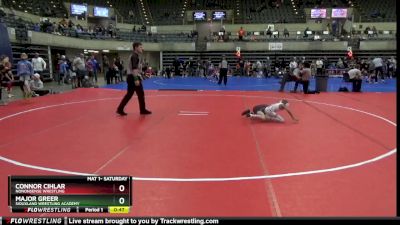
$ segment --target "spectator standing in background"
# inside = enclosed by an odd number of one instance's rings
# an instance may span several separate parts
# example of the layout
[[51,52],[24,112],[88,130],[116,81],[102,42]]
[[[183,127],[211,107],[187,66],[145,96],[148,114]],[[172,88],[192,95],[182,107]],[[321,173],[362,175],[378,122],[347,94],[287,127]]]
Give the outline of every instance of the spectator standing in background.
[[324,64],[322,59],[321,58],[317,60],[316,63],[316,70],[318,71],[316,71],[318,76],[322,76],[323,74],[323,66]]
[[380,74],[381,78],[381,81],[384,82],[385,82],[385,79],[383,71],[383,62],[382,58],[378,57],[377,57],[373,59],[372,62],[374,64],[375,72],[375,82],[378,82],[378,77]]
[[95,55],[92,55],[90,60],[92,61],[93,67],[93,73],[95,82],[97,83],[98,79],[97,77],[98,71],[102,70],[101,69],[100,66],[95,57]]
[[118,70],[117,74],[119,81],[119,82],[123,82],[123,72],[124,68],[123,66],[123,62],[118,55],[115,60],[115,65],[117,66]]
[[289,64],[290,73],[293,74],[293,72],[297,67],[298,69],[298,64],[296,60],[296,56],[295,58],[294,56],[292,60]]
[[392,57],[387,61],[389,61],[388,64],[389,62],[388,67],[388,75],[391,77],[389,78],[393,78],[396,74],[397,66],[397,62],[395,58],[393,57]]
[[241,28],[240,26],[239,32],[238,30],[239,41],[243,41],[243,37],[245,36],[245,31],[242,26]]
[[65,82],[65,78],[68,74],[70,72],[68,72],[69,70],[68,65],[66,59],[67,58],[63,55],[62,54],[60,64],[59,69],[60,67],[59,76],[60,78],[58,83],[59,85],[62,84],[62,86]]
[[87,58],[86,61],[86,68],[87,74],[89,78],[90,81],[93,82],[94,72],[95,67],[92,60],[90,59],[92,58]]
[[28,98],[31,97],[31,91],[29,83],[31,77],[34,73],[32,64],[28,61],[28,57],[26,53],[22,53],[20,57],[21,57],[21,59],[18,63],[17,68],[17,75],[18,75],[21,82],[23,82],[24,98]]
[[81,87],[82,86],[82,82],[86,74],[86,69],[84,60],[84,56],[81,52],[73,61],[72,64],[73,68],[77,69],[76,70],[77,82],[77,87]]
[[107,56],[105,55],[103,55],[102,65],[103,65],[102,71],[104,76],[104,80],[106,81],[107,79],[106,75],[109,69],[109,60]]
[[34,73],[38,73],[38,74],[42,75],[43,71],[45,70],[47,65],[45,61],[42,57],[39,56],[39,53],[35,53],[34,56],[34,58],[32,58],[32,66],[33,64]]

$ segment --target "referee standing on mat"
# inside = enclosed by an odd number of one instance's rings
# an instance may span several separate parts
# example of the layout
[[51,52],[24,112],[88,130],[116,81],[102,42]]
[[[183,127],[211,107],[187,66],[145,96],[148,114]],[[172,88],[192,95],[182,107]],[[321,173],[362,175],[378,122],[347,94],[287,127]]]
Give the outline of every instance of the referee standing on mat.
[[225,56],[224,54],[221,62],[219,65],[220,69],[220,72],[218,84],[219,86],[224,80],[224,84],[226,87],[227,81],[228,64],[228,63],[225,57]]
[[140,114],[144,115],[151,114],[151,111],[146,109],[145,104],[144,92],[142,83],[143,79],[140,73],[141,71],[141,66],[140,62],[139,55],[143,53],[143,48],[142,43],[136,41],[133,45],[133,52],[129,59],[129,64],[127,70],[127,92],[118,107],[116,113],[122,116],[126,116],[128,114],[123,110],[133,95],[135,91],[138,97],[139,106]]

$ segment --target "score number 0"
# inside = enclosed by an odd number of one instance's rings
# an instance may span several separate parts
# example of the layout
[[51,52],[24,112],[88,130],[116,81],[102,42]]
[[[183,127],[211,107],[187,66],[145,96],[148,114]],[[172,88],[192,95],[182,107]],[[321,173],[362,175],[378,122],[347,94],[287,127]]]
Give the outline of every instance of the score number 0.
[[[119,201],[119,204],[123,205],[125,202],[125,198],[124,197],[120,197],[118,201]],[[124,185],[120,185],[118,188],[118,189],[120,192],[124,192],[125,190],[125,186]]]
[[[129,207],[123,206],[110,206],[109,208],[109,212],[112,213],[129,213]],[[121,205],[125,205],[126,200],[125,197],[121,197],[118,199],[118,203]],[[119,193],[124,192],[126,191],[126,187],[123,185],[119,185],[118,188]]]

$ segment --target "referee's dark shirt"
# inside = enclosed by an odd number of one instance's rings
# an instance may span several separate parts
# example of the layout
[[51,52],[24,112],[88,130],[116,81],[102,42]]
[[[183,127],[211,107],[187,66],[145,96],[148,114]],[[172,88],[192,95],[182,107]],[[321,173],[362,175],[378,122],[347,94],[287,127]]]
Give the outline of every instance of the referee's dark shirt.
[[129,60],[129,64],[127,69],[127,73],[129,76],[129,74],[133,75],[133,71],[134,69],[138,69],[139,68],[139,64],[140,60],[139,61],[139,56],[138,54],[134,52],[131,56],[130,54]]

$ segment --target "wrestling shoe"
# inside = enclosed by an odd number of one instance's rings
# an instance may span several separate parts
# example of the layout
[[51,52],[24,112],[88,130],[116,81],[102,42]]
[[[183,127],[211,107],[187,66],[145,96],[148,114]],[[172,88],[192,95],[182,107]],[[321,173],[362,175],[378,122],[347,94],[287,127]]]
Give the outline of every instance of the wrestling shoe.
[[243,112],[240,114],[243,116],[250,113],[250,109],[248,109]]

